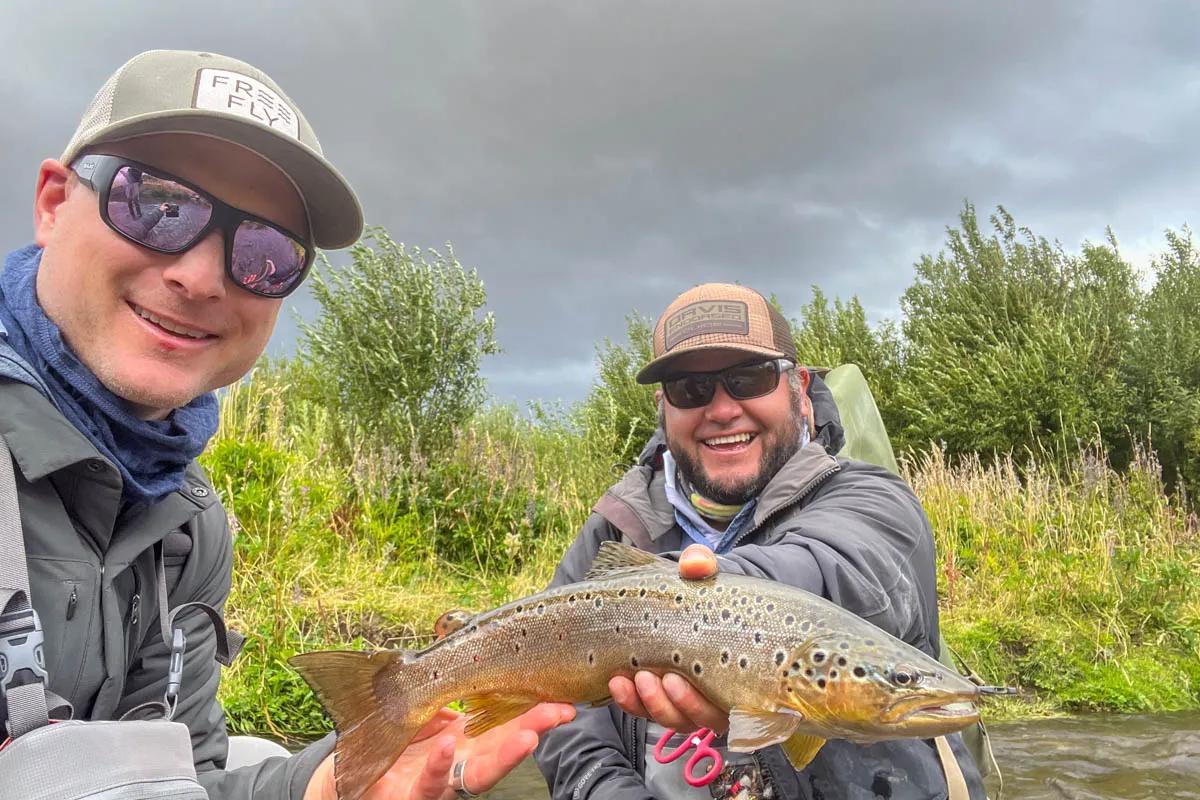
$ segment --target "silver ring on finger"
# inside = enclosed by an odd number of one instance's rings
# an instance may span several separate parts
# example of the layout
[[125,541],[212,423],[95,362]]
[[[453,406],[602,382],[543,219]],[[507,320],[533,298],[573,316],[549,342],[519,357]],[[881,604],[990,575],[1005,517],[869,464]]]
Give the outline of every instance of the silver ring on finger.
[[454,791],[457,797],[469,800],[473,798],[481,797],[481,795],[471,791],[465,786],[465,781],[464,777],[465,773],[466,759],[454,763],[452,768],[450,779],[450,786]]

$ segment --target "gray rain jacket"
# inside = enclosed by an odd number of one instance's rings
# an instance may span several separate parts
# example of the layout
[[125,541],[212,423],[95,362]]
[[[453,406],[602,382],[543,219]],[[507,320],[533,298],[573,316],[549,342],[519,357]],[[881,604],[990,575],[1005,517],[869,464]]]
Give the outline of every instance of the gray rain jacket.
[[[193,600],[222,610],[231,586],[232,546],[225,511],[198,464],[189,465],[183,487],[152,506],[128,516],[120,514],[122,488],[119,473],[49,400],[39,377],[0,337],[0,431],[12,451],[32,598],[44,626],[46,663],[52,690],[72,703],[76,719],[112,720],[142,703],[163,700],[170,654],[160,635],[153,546],[162,541],[171,608]],[[253,798],[300,799],[316,766],[333,749],[330,736],[290,758],[272,758],[256,766],[225,772],[228,745],[224,713],[215,696],[220,677],[214,632],[205,614],[193,608],[176,619],[188,641],[176,720],[189,727],[198,778],[213,800]],[[0,705],[0,722],[7,715]]]
[[[936,658],[939,633],[933,541],[930,525],[916,496],[900,478],[879,467],[831,456],[842,448],[843,432],[829,388],[815,375],[810,388],[817,434],[771,480],[760,495],[751,526],[739,536],[730,552],[719,557],[720,570],[784,582],[823,596]],[[779,800],[934,800],[947,797],[946,781],[932,741],[900,740],[863,746],[831,739],[803,771],[793,770],[779,746],[762,749],[754,755]],[[652,800],[643,780],[646,739],[646,721],[626,715],[613,703],[607,707],[579,711],[576,721],[545,734],[535,756],[556,800]],[[660,431],[653,437],[632,469],[597,502],[588,521],[559,564],[551,586],[582,580],[603,540],[620,540],[652,552],[675,555],[691,541],[675,522],[674,511],[665,495],[661,453],[666,447]],[[958,734],[948,737],[965,775],[972,800],[985,800],[979,772]]]

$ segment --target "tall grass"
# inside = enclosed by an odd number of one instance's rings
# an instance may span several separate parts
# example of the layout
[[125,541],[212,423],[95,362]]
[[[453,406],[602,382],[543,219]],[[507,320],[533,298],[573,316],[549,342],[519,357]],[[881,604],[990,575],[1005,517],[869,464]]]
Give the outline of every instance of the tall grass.
[[[613,462],[612,430],[592,435],[554,414],[523,415],[511,408],[489,409],[455,434],[453,449],[434,461],[372,447],[347,431],[332,409],[302,398],[285,370],[267,368],[223,396],[220,429],[203,461],[229,510],[235,534],[234,586],[226,616],[251,638],[244,654],[225,677],[221,694],[233,729],[304,739],[329,729],[320,708],[285,660],[299,651],[345,647],[419,647],[430,639],[433,620],[450,608],[482,609],[542,588],[594,502],[621,471]],[[1152,710],[1200,706],[1200,536],[1197,521],[1164,492],[1155,462],[1143,454],[1125,477],[1110,471],[1101,454],[1085,449],[1069,469],[1032,468],[1019,475],[1011,459],[986,468],[976,459],[953,465],[937,451],[907,460],[905,473],[924,501],[937,536],[943,627],[952,644],[988,679],[1016,683],[1026,690],[1025,702],[1001,710],[1008,715],[1085,709]]]
[[1117,475],[1098,448],[1082,448],[1066,467],[1017,467],[1011,456],[984,467],[978,458],[968,458],[953,466],[936,450],[906,462],[906,475],[922,500],[933,525],[939,557],[939,591],[943,631],[969,662],[992,680],[1016,683],[1037,699],[1039,709],[1140,711],[1194,708],[1200,700],[1200,520],[1186,509],[1186,499],[1166,494],[1157,461],[1146,451],[1138,450],[1127,472]]

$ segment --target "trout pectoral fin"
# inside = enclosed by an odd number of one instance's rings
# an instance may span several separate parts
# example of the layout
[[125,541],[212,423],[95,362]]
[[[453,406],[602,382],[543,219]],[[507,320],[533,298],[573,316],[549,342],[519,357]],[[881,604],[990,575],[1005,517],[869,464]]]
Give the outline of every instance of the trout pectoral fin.
[[768,711],[759,709],[733,708],[729,714],[730,724],[728,735],[728,749],[737,752],[748,752],[783,742],[793,735],[803,718],[800,714],[790,709],[785,709],[778,711]]
[[489,694],[465,698],[463,702],[467,715],[465,732],[468,737],[474,737],[514,719],[535,706],[540,701],[534,698],[506,695]]
[[795,734],[785,741],[782,746],[784,751],[793,767],[798,770],[803,769],[812,761],[826,740],[820,737],[802,734]]

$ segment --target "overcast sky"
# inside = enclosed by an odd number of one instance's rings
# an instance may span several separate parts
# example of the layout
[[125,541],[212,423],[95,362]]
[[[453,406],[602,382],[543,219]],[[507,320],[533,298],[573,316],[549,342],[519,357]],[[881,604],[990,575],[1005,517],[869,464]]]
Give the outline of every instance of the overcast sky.
[[[734,280],[777,295],[792,317],[817,283],[832,296],[859,295],[873,320],[894,316],[920,254],[937,251],[968,198],[984,215],[1002,203],[1024,224],[1074,250],[1112,225],[1125,255],[1141,266],[1164,246],[1163,229],[1193,222],[1200,193],[1200,16],[1186,3],[770,2],[679,0],[672,2],[449,2],[105,2],[0,0],[0,44],[7,65],[0,86],[0,164],[6,177],[0,195],[0,237],[6,251],[30,240],[33,184],[40,159],[60,153],[96,89],[128,56],[153,47],[211,50],[242,58],[267,71],[306,113],[329,156],[360,193],[369,223],[383,225],[396,240],[429,248],[452,242],[458,257],[483,277],[504,353],[484,363],[491,390],[499,400],[580,399],[593,381],[595,344],[623,334],[625,314],[636,309],[653,318],[676,294],[699,281]],[[269,350],[290,353],[296,326],[284,319]],[[308,318],[316,311],[309,295],[299,292],[288,304]]]

